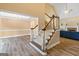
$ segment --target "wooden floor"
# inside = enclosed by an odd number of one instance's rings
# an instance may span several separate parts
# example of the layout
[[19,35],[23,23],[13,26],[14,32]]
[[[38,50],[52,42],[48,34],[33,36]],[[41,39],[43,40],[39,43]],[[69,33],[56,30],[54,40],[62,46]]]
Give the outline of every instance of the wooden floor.
[[56,46],[49,50],[48,51],[48,55],[53,56],[79,56],[79,41],[73,40],[72,39],[60,38],[60,44]]
[[[14,56],[41,56],[41,54],[34,49],[34,48],[29,45],[29,36],[22,36],[20,37],[6,38],[0,39],[0,55]],[[49,50],[48,51],[48,56],[74,56],[72,55],[76,56],[79,56],[79,41],[68,39],[64,38],[60,38],[60,41],[61,43],[54,47]]]
[[37,55],[41,56],[41,54],[39,53],[32,47],[28,44],[29,42],[29,36],[24,36],[20,37],[16,37],[8,38],[4,38],[0,39],[0,53],[1,57],[2,55],[6,56],[4,55],[9,56],[39,56]]

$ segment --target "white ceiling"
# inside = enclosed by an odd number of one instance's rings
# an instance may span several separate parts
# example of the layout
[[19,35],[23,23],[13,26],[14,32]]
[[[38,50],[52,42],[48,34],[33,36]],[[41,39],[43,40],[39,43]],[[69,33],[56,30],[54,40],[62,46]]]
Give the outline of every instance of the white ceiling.
[[[51,3],[51,6],[52,4],[55,8],[57,12],[61,19],[63,18],[67,18],[72,17],[79,16],[79,3],[67,3],[69,4],[63,3]],[[70,13],[66,14],[64,12],[67,5],[68,7],[68,9],[72,9],[72,11]]]

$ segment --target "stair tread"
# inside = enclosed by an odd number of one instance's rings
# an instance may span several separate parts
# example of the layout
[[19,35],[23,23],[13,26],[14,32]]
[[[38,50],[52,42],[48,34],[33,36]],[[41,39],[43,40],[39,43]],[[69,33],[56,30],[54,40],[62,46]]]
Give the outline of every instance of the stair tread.
[[30,42],[35,45],[35,46],[41,50],[41,45],[40,45],[37,43],[33,41]]

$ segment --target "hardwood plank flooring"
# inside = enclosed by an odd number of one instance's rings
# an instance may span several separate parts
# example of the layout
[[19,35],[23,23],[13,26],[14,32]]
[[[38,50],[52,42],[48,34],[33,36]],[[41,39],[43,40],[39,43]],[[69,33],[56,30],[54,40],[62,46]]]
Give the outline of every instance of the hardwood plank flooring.
[[79,41],[74,40],[65,38],[60,38],[60,44],[59,44],[56,46],[48,50],[48,55],[53,56],[79,56]]
[[30,37],[28,36],[20,36],[22,37],[18,37],[4,38],[0,39],[0,55],[3,55],[3,52],[6,57],[7,55],[10,56],[41,56],[41,54],[37,52],[34,48],[29,45]]
[[[0,55],[3,56],[43,56],[38,52],[34,49],[34,48],[29,45],[30,37],[28,36],[20,36],[22,37],[18,37],[4,38],[0,39]],[[64,38],[60,38],[60,41],[61,43],[54,47],[48,50],[48,56],[79,56],[79,41],[68,39]]]

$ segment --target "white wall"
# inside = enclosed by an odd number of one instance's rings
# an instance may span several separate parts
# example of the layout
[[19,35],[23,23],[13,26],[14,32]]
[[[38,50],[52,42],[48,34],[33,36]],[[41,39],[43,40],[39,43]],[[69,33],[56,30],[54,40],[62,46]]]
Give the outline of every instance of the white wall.
[[77,32],[78,30],[79,32],[79,17],[73,17],[69,18],[65,18],[61,19],[60,24],[61,25],[62,23],[62,26],[60,26],[61,30],[63,30],[61,29],[67,30],[67,27],[78,28]]

